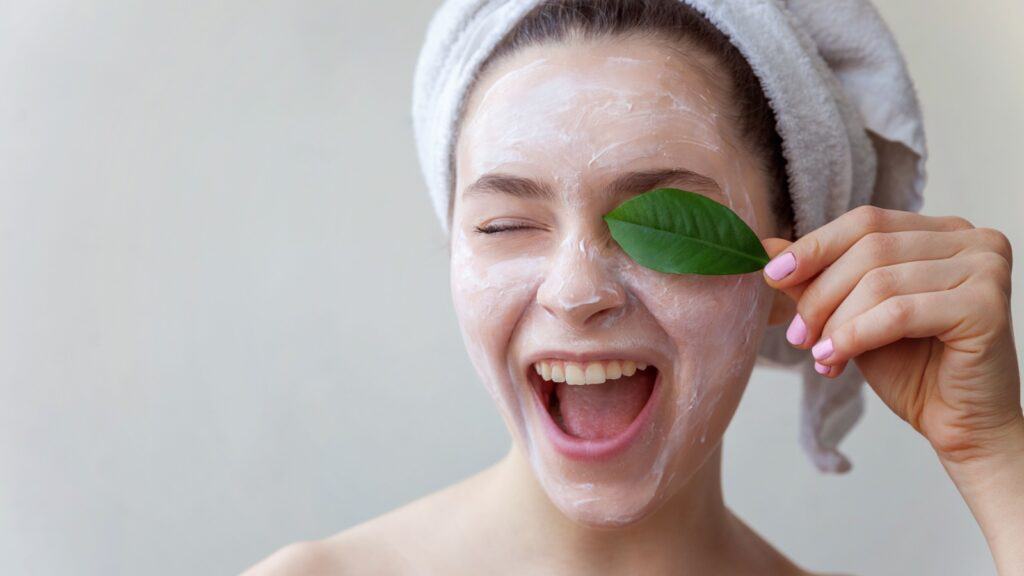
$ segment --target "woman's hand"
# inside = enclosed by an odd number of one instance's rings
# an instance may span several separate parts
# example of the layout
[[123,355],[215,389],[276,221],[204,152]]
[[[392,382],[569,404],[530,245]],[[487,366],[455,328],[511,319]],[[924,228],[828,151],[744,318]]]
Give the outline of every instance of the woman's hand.
[[764,270],[768,283],[795,299],[797,314],[787,334],[791,343],[814,354],[819,372],[836,377],[852,359],[888,407],[925,436],[944,459],[961,460],[984,454],[998,437],[1021,420],[1019,376],[1011,327],[1010,302],[1011,247],[1004,235],[991,229],[975,228],[963,218],[933,216],[861,206],[792,243],[777,238],[764,242],[773,260]]
[[[859,207],[792,243],[778,238],[763,241],[772,260],[765,269],[766,282],[796,300],[796,314],[786,334],[792,344],[814,355],[818,371],[834,378],[852,359],[884,403],[929,440],[980,521],[992,545],[993,534],[1013,543],[1024,561],[1024,454],[1024,421],[1020,400],[1020,378],[1011,326],[1010,297],[1011,246],[1004,235],[992,229],[976,228],[962,218],[928,216],[873,207]],[[1007,505],[1018,514],[1006,520]],[[997,504],[990,493],[994,489],[1001,500]],[[1002,479],[996,487],[991,478]]]

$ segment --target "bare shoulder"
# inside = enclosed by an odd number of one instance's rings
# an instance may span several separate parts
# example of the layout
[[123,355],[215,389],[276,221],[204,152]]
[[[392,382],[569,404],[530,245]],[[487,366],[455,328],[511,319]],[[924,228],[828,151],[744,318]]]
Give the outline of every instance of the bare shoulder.
[[852,576],[833,572],[825,573],[813,572],[802,568],[773,546],[735,514],[731,514],[732,525],[737,537],[735,541],[741,548],[733,556],[739,558],[743,549],[747,555],[754,553],[756,559],[750,566],[746,566],[742,573],[747,574],[775,574],[789,576]]
[[801,576],[856,576],[851,573],[841,572],[843,573],[830,571],[828,572],[815,572],[807,570],[801,568],[797,568],[797,570],[794,574]]
[[345,565],[335,551],[321,541],[303,541],[289,544],[279,549],[261,561],[244,572],[241,576],[267,576],[306,575],[347,574],[351,572],[345,569]]
[[350,574],[370,575],[381,574],[402,574],[411,573],[400,550],[387,541],[374,539],[371,531],[354,532],[347,531],[335,536],[321,540],[294,542],[279,549],[246,571],[241,576],[346,576]]
[[455,555],[455,550],[445,550],[446,546],[458,546],[459,539],[448,533],[451,521],[467,508],[465,490],[467,480],[423,497],[368,521],[321,540],[297,542],[284,546],[242,574],[243,576],[339,575],[358,574],[363,575],[449,573],[451,568],[444,565]]

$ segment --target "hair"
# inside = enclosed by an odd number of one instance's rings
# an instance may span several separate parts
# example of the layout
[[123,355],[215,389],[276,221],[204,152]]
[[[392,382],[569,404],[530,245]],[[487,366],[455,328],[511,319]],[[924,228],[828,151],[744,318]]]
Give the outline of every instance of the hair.
[[727,79],[736,127],[751,152],[760,158],[762,170],[768,179],[771,208],[781,231],[790,229],[794,221],[794,210],[788,190],[788,182],[781,138],[776,129],[776,119],[759,81],[745,58],[726,36],[694,9],[680,0],[546,0],[523,17],[500,42],[481,66],[477,78],[498,61],[530,46],[558,43],[578,39],[588,40],[622,37],[633,37],[665,40],[702,51],[716,58],[717,71]]

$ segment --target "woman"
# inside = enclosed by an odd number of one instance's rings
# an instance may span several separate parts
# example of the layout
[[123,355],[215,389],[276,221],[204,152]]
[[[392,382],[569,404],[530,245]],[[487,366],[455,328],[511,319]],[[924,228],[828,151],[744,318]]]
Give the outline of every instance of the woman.
[[[1024,574],[1024,427],[1009,307],[1011,253],[1006,237],[958,218],[918,216],[923,139],[888,132],[868,97],[857,99],[856,79],[825,73],[817,57],[842,43],[814,22],[814,9],[800,3],[559,0],[544,2],[453,2],[443,9],[427,42],[438,58],[421,60],[416,110],[421,156],[443,224],[450,228],[452,295],[469,354],[514,437],[505,459],[463,482],[323,541],[288,546],[250,570],[249,574],[376,573],[449,574],[804,574],[802,570],[747,527],[723,505],[720,480],[721,440],[760,352],[775,359],[802,357],[826,380],[862,375],[885,403],[928,440],[978,520],[1002,574]],[[631,196],[666,185],[691,190],[728,205],[753,228],[773,258],[763,273],[715,277],[663,274],[637,265],[613,241],[602,216]],[[766,326],[783,322],[791,353],[772,353]],[[819,437],[816,446],[822,468],[842,469],[845,462]],[[861,2],[828,3],[832,11],[853,10],[869,20],[874,13]]]

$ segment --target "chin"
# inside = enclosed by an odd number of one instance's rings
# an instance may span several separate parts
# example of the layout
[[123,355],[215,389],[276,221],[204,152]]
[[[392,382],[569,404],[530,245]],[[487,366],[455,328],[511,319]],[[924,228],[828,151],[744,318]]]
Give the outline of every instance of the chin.
[[570,520],[594,528],[619,528],[640,522],[658,509],[664,500],[659,495],[657,483],[652,482],[639,486],[627,483],[570,485],[557,484],[553,479],[542,483],[553,504]]

